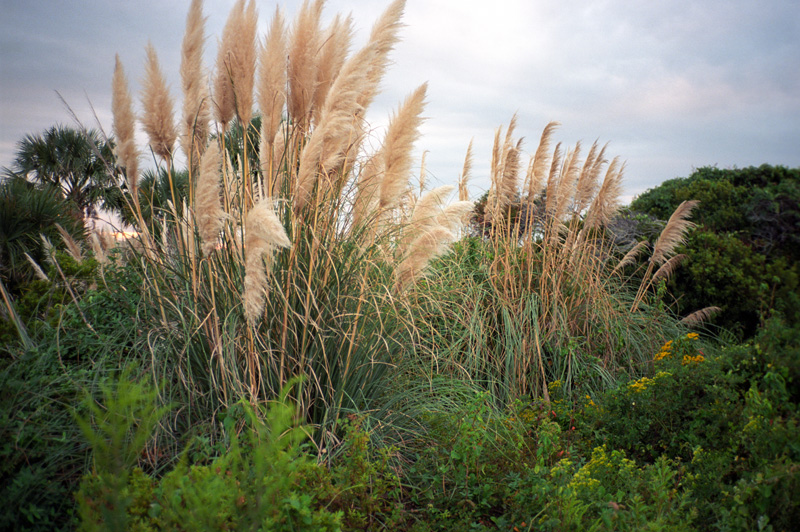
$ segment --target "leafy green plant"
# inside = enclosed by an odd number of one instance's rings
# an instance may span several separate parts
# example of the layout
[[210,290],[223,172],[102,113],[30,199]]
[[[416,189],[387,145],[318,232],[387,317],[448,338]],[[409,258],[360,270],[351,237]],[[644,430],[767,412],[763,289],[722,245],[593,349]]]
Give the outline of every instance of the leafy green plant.
[[[114,382],[100,385],[102,396],[99,403],[90,395],[86,400],[88,415],[76,415],[76,422],[92,448],[93,474],[98,480],[100,496],[89,497],[82,488],[77,495],[83,529],[96,529],[97,525],[106,530],[126,530],[128,525],[128,511],[133,499],[125,492],[130,471],[138,461],[152,435],[156,425],[171,407],[157,405],[158,390],[147,382],[136,382],[131,379],[131,370],[126,368]],[[99,520],[93,516],[99,513]]]
[[667,181],[637,197],[631,204],[631,209],[665,219],[680,202],[689,199],[699,200],[701,205],[696,214],[699,228],[678,251],[688,255],[688,261],[670,280],[669,288],[677,303],[678,312],[683,315],[711,305],[722,308],[710,323],[731,330],[738,330],[743,338],[753,337],[761,321],[776,310],[792,323],[798,323],[797,300],[799,270],[797,265],[800,219],[800,170],[776,166],[763,165],[740,169],[700,168],[687,177]]

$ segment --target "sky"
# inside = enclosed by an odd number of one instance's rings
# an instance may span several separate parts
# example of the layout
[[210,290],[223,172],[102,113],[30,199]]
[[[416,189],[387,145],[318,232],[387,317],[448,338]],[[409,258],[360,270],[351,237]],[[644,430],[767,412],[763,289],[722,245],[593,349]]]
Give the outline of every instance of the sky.
[[[366,117],[379,132],[400,102],[423,82],[428,82],[428,102],[416,152],[418,163],[425,150],[428,184],[456,184],[470,140],[474,138],[474,164],[470,189],[474,198],[489,188],[488,170],[494,133],[516,113],[525,155],[534,153],[543,128],[552,120],[562,124],[552,139],[566,145],[608,143],[607,154],[626,161],[624,200],[672,178],[686,176],[698,167],[738,168],[766,163],[800,168],[800,9],[794,0],[584,0],[407,0],[401,42],[395,47],[381,93]],[[0,167],[12,165],[16,143],[27,133],[40,133],[56,123],[74,126],[76,118],[86,126],[111,130],[110,90],[115,54],[119,54],[134,93],[138,95],[148,39],[153,43],[179,109],[179,52],[190,0],[0,0]],[[374,21],[389,4],[388,0],[327,0],[323,16],[326,23],[338,13],[353,15],[355,29],[354,48],[364,44]],[[206,0],[206,67],[213,68],[218,38],[234,0]],[[257,1],[260,35],[264,35],[277,4],[291,21],[302,0]]]

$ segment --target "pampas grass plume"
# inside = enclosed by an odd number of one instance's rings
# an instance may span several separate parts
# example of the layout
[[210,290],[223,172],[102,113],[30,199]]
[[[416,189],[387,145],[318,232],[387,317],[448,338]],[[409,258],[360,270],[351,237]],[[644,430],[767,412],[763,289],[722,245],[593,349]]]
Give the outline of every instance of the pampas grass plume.
[[471,171],[473,163],[473,145],[474,139],[471,139],[468,147],[458,185],[458,193],[460,202],[469,200],[468,184],[471,176]]
[[405,7],[405,0],[395,0],[384,12],[374,25],[371,32],[369,43],[375,47],[375,57],[368,74],[368,81],[363,92],[360,96],[359,103],[365,108],[369,107],[378,91],[380,82],[384,75],[389,63],[388,55],[399,40],[399,31],[402,26],[401,20]]
[[115,67],[112,82],[112,99],[113,131],[116,141],[116,156],[118,164],[125,169],[129,190],[135,199],[138,186],[138,152],[135,142],[135,116],[133,112],[132,100],[128,87],[128,82],[118,54],[115,59]]
[[245,270],[244,290],[243,299],[245,316],[251,325],[255,325],[260,315],[263,311],[267,285],[267,271],[271,268],[272,260],[272,252],[277,248],[290,247],[291,243],[280,220],[277,216],[271,204],[271,200],[267,198],[260,201],[248,212],[245,227],[245,248],[247,256]]
[[311,106],[314,99],[317,78],[316,69],[318,65],[315,58],[320,44],[320,21],[323,4],[323,0],[315,0],[311,5],[308,0],[304,0],[303,4],[295,19],[290,36],[288,54],[289,58],[288,71],[289,94],[288,103],[289,118],[304,131],[307,127],[312,111]]
[[651,260],[654,264],[662,264],[673,254],[676,247],[685,242],[687,231],[696,225],[687,219],[689,218],[693,209],[700,203],[695,200],[689,200],[681,203],[672,214],[666,225],[655,244]]
[[143,113],[142,120],[143,127],[149,138],[151,147],[154,153],[163,160],[170,162],[177,134],[174,122],[173,103],[169,90],[159,64],[156,51],[149,41],[146,48],[146,57],[145,76],[143,81],[142,96]]
[[279,128],[286,99],[286,59],[287,39],[285,22],[280,9],[276,8],[269,30],[259,54],[259,61],[258,96],[259,108],[262,114],[262,135],[261,166],[266,172],[266,158],[271,153],[276,134]]
[[213,141],[202,157],[201,162],[196,194],[197,200],[197,221],[199,233],[203,242],[202,251],[207,256],[213,252],[218,242],[219,235],[222,230],[225,214],[220,201],[220,176],[221,162],[220,151],[217,143]]
[[441,225],[423,233],[413,240],[408,248],[409,252],[396,268],[395,292],[399,292],[415,282],[423,273],[427,265],[435,258],[442,255],[447,250],[447,244],[455,238],[452,232]]
[[205,20],[202,10],[203,0],[192,0],[186,21],[186,28],[182,44],[180,72],[183,92],[183,107],[182,130],[180,140],[182,148],[185,154],[190,168],[197,166],[203,153],[209,132],[210,111],[208,97],[208,91],[203,70],[202,58],[205,38],[204,31]]
[[427,82],[415,90],[405,101],[390,121],[384,142],[385,171],[381,184],[379,196],[379,207],[381,211],[385,212],[398,207],[402,196],[407,188],[412,161],[411,153],[414,143],[419,137],[419,128],[423,119],[421,115],[425,105],[425,99],[427,88]]

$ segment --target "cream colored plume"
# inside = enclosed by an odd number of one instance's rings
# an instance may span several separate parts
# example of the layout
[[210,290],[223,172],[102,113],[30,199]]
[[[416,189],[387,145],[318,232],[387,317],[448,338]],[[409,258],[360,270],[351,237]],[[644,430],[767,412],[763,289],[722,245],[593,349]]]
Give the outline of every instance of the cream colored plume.
[[321,14],[324,3],[322,0],[315,0],[311,5],[308,0],[304,0],[303,4],[297,15],[291,30],[288,53],[288,82],[289,86],[288,105],[289,118],[302,132],[307,129],[312,113],[311,107],[314,100],[317,77],[316,70],[317,66],[316,55],[319,51],[321,38],[320,23]]
[[253,92],[256,52],[255,34],[257,21],[257,16],[253,0],[246,5],[244,0],[238,0],[230,12],[222,34],[218,52],[214,85],[215,118],[225,128],[236,113],[243,125],[249,123],[252,113]]
[[446,228],[456,234],[469,222],[475,207],[473,202],[466,200],[460,200],[447,205],[437,217],[438,224]]
[[247,215],[245,227],[245,247],[246,259],[243,300],[245,316],[250,324],[255,326],[263,311],[267,287],[267,272],[271,270],[274,252],[279,248],[291,247],[291,243],[280,220],[272,207],[272,200],[268,198],[257,202]]
[[353,33],[353,22],[351,16],[343,18],[337,14],[333,21],[323,34],[322,39],[322,45],[318,55],[316,70],[316,85],[312,107],[312,116],[314,124],[318,124],[325,101],[334,82],[346,60],[348,54]]
[[415,282],[423,273],[428,264],[447,250],[447,246],[455,237],[452,232],[441,226],[438,226],[422,233],[412,241],[408,247],[408,252],[398,265],[395,271],[395,292],[399,292]]
[[468,184],[471,176],[471,171],[473,163],[473,145],[474,139],[471,139],[468,147],[459,181],[458,189],[459,201],[465,201],[469,200]]
[[[446,199],[451,194],[455,187],[451,185],[445,185],[433,189],[423,195],[416,203],[408,225],[406,226],[405,231],[409,238],[403,238],[407,243],[421,233],[426,232],[437,226],[441,225],[439,217],[443,210],[443,206]],[[406,250],[402,250],[403,255]]]
[[605,177],[601,186],[597,194],[592,201],[587,212],[585,219],[584,228],[589,229],[599,227],[606,225],[616,213],[619,207],[619,197],[622,191],[622,179],[624,172],[625,165],[620,163],[619,158],[615,157],[607,168]]
[[650,260],[656,264],[662,264],[673,254],[676,247],[684,242],[689,229],[693,228],[696,225],[688,220],[693,210],[700,203],[695,200],[691,200],[682,202],[673,213],[661,233],[655,244],[652,256]]
[[202,157],[201,162],[196,194],[197,201],[196,210],[196,216],[199,234],[203,242],[202,248],[204,255],[208,256],[214,251],[218,244],[223,225],[225,214],[220,201],[221,160],[219,147],[216,142],[212,142]]
[[135,201],[138,197],[137,193],[138,187],[138,151],[135,141],[135,116],[133,111],[132,102],[128,87],[128,82],[118,55],[117,54],[114,72],[112,80],[112,96],[113,132],[116,142],[116,154],[117,164],[125,169],[126,178],[129,190]]
[[401,21],[405,6],[405,0],[395,0],[384,12],[374,25],[370,35],[370,44],[375,47],[375,56],[368,75],[368,82],[358,101],[364,108],[368,108],[379,90],[379,85],[389,65],[389,54],[399,39],[399,31],[402,26]]
[[146,49],[146,56],[145,75],[142,86],[142,102],[143,110],[142,121],[143,127],[149,138],[150,146],[155,154],[171,165],[171,160],[177,133],[174,122],[173,101],[159,64],[156,52],[152,44],[148,42]]
[[202,62],[205,37],[205,19],[202,12],[202,0],[192,0],[186,21],[186,28],[182,44],[182,49],[180,70],[183,93],[183,109],[182,128],[180,140],[182,148],[187,159],[189,167],[197,167],[204,150],[209,133],[210,111],[209,95]]
[[268,158],[272,151],[272,147],[281,122],[286,101],[286,61],[287,39],[285,22],[280,9],[276,8],[269,30],[259,55],[258,101],[262,117],[261,144],[261,167],[264,172],[270,172]]
[[70,257],[80,264],[83,260],[83,254],[79,244],[74,239],[60,224],[56,223],[55,227],[59,233],[61,238],[64,243]]
[[399,207],[401,198],[406,191],[408,184],[412,162],[412,151],[414,143],[420,135],[419,128],[423,119],[421,115],[424,110],[427,82],[415,90],[405,101],[394,116],[390,120],[383,146],[384,160],[384,173],[379,193],[379,209],[384,213]]
[[[368,44],[365,48],[356,53],[345,63],[331,88],[320,115],[320,122],[314,129],[301,154],[294,203],[295,212],[299,213],[311,200],[311,195],[320,176],[326,179],[343,164],[348,153],[352,152],[351,147],[360,143],[362,133],[361,118],[363,109],[358,102],[359,96],[363,90],[367,72],[374,55],[374,47]],[[338,184],[328,181],[324,183],[325,191],[331,192],[331,186],[335,196],[338,191]]]

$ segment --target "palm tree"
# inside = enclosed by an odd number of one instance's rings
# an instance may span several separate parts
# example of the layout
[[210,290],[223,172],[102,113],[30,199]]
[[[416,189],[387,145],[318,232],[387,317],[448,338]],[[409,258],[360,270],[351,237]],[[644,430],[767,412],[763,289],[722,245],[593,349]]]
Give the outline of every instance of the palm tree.
[[103,140],[96,130],[81,131],[68,127],[57,125],[38,135],[27,135],[19,142],[13,169],[5,171],[9,175],[21,176],[35,183],[51,185],[61,189],[65,197],[75,204],[82,218],[95,218],[97,213],[96,208],[118,185],[113,168],[113,146],[111,141]]
[[75,205],[60,195],[53,184],[35,184],[19,176],[15,176],[0,182],[0,278],[14,295],[23,283],[33,277],[33,270],[25,255],[29,256],[39,265],[45,264],[45,253],[42,239],[43,235],[57,247],[61,239],[55,224],[61,225],[75,240],[82,240],[84,228],[82,221],[75,211]]

